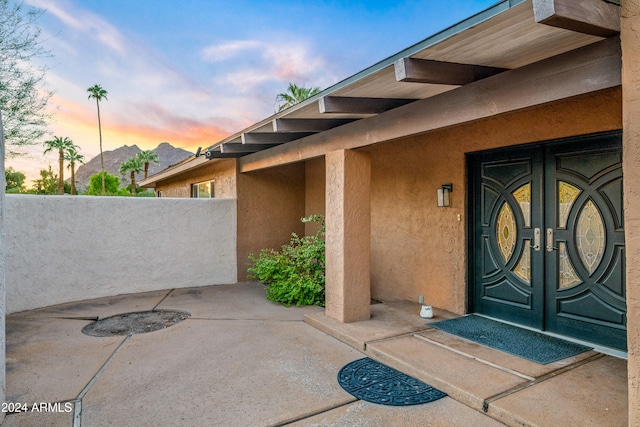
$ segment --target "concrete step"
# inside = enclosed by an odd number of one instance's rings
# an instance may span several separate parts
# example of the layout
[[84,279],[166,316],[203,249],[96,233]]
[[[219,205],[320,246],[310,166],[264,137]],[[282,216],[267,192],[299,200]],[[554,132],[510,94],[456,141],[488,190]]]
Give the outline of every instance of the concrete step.
[[[428,321],[418,316],[419,306],[409,302],[372,305],[372,319],[343,325],[319,312],[304,317],[306,322],[365,353],[370,357],[438,388],[459,402],[509,426],[553,427],[560,426],[627,426],[628,415],[626,360],[591,351],[545,365],[541,365],[431,328]],[[455,317],[452,313],[436,309],[435,321]]]

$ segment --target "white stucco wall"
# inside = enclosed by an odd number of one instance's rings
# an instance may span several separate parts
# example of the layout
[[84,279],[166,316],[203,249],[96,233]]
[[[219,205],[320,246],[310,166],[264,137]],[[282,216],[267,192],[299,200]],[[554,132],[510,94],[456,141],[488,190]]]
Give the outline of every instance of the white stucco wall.
[[[0,113],[0,399],[5,402],[6,367],[5,360],[5,319],[5,259],[6,247],[5,240],[5,216],[6,218],[5,188],[6,184],[5,179],[5,166],[4,161],[5,149],[2,118]],[[5,413],[0,411],[0,423],[4,420]]]
[[6,311],[10,313],[67,302],[99,297],[155,290],[232,283],[237,282],[236,229],[236,199],[188,199],[69,196],[46,196],[6,195]]

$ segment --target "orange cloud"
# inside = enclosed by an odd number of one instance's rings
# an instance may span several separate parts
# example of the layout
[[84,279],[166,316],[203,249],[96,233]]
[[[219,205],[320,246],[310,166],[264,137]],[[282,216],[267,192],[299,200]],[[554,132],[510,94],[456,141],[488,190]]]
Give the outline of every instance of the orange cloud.
[[201,125],[191,124],[186,119],[184,125],[171,128],[159,128],[143,126],[115,124],[103,130],[103,142],[110,147],[116,148],[125,145],[137,145],[142,149],[152,149],[162,142],[168,142],[175,146],[194,151],[200,146],[205,147],[211,145],[227,136],[227,133],[215,127]]
[[[229,133],[220,125],[216,125],[213,119],[209,120],[182,117],[164,108],[149,103],[134,106],[134,111],[144,111],[145,122],[133,120],[123,114],[115,114],[106,109],[101,108],[103,151],[108,151],[126,145],[135,145],[144,150],[156,148],[161,142],[168,142],[174,146],[194,152],[200,147],[207,147],[225,138]],[[69,137],[77,145],[87,161],[99,154],[99,139],[96,107],[91,108],[56,96],[53,101],[57,106],[54,116],[55,120],[49,127],[52,135]],[[47,169],[50,164],[56,173],[58,172],[57,153],[43,155],[44,147],[40,143],[21,150],[25,156],[8,159],[6,165],[27,174],[26,186],[30,187],[33,180],[38,179],[40,169]],[[225,124],[225,119],[217,119],[218,123]]]
[[[196,119],[182,116],[152,103],[138,104],[130,104],[129,113],[112,112],[109,108],[101,107],[101,120],[104,146],[111,148],[135,144],[144,149],[154,148],[161,142],[169,142],[173,145],[188,149],[196,149],[200,146],[208,146],[226,137],[229,133],[220,126],[215,124],[214,120]],[[81,146],[98,141],[98,131],[97,114],[95,110],[64,99],[56,99],[59,108],[56,115],[57,121],[51,128],[73,132],[75,136],[69,136],[76,144]]]

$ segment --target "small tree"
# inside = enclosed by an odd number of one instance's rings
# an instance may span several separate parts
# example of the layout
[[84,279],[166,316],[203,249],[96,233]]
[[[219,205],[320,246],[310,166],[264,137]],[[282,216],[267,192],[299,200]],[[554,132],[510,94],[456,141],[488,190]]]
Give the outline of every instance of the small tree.
[[131,194],[135,196],[136,194],[135,173],[141,173],[143,169],[143,165],[138,157],[133,157],[128,159],[121,164],[119,169],[120,173],[123,177],[128,173],[130,173],[131,187]]
[[58,191],[59,180],[57,175],[53,171],[51,166],[49,165],[48,169],[40,169],[40,179],[34,180],[32,189],[29,192],[31,193],[40,194],[55,195]]
[[44,150],[44,154],[45,154],[55,149],[58,150],[59,156],[59,173],[58,194],[63,195],[64,193],[64,176],[63,178],[64,170],[64,159],[65,153],[76,148],[72,141],[67,137],[54,137],[54,140],[49,140],[44,142],[45,147],[48,147]]
[[10,168],[5,169],[5,181],[6,183],[5,188],[7,192],[18,193],[24,191],[24,182],[26,178],[25,174],[21,172],[15,171],[12,167],[8,167]]
[[[120,181],[118,177],[107,172],[103,175],[100,171],[90,177],[89,188],[88,186],[86,194],[95,196],[100,195],[119,195],[119,191]],[[102,191],[102,186],[103,176],[104,176],[105,188],[105,192]]]
[[71,170],[71,195],[76,195],[75,170],[75,163],[79,163],[83,164],[84,155],[80,154],[76,151],[77,146],[73,149],[69,150],[65,155],[65,159],[69,162],[68,168],[72,169]]
[[[46,132],[46,125],[50,116],[46,111],[47,104],[53,93],[44,88],[44,78],[48,67],[36,64],[38,58],[50,56],[49,52],[43,47],[40,28],[35,23],[43,11],[32,7],[21,1],[0,0],[0,109],[2,113],[5,144],[10,147],[35,144]],[[5,154],[10,156],[15,153],[8,149]]]
[[318,222],[320,227],[316,234],[312,236],[299,237],[296,233],[292,233],[289,245],[283,245],[280,252],[273,249],[263,249],[257,257],[250,255],[250,262],[254,264],[248,269],[250,278],[254,278],[267,285],[267,299],[278,302],[288,306],[292,304],[325,306],[325,230],[324,219],[320,216],[314,215],[300,219],[304,222]]
[[152,162],[156,164],[160,164],[159,163],[158,155],[154,152],[150,150],[145,150],[138,153],[137,157],[144,166],[144,179],[147,179],[148,175],[149,164]]

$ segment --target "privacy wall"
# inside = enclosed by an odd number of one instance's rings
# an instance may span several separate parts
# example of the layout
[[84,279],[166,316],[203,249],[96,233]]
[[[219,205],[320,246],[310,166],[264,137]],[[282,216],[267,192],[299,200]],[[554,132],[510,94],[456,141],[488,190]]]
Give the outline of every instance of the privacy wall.
[[6,311],[10,313],[77,300],[156,290],[233,283],[237,282],[236,229],[236,199],[173,199],[64,196],[42,196],[8,195],[6,199]]

